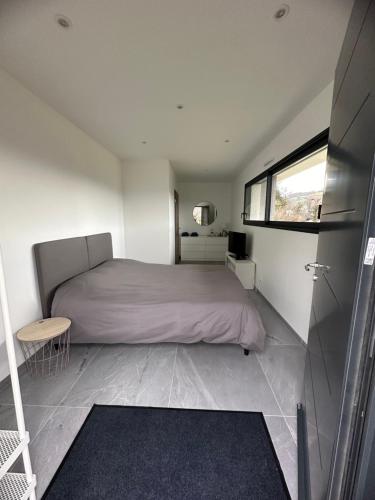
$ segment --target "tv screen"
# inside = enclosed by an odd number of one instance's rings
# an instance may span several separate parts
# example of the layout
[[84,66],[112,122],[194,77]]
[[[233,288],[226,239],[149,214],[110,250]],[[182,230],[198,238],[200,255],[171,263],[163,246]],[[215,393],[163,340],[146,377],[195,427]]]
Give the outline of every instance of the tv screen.
[[246,257],[246,233],[236,232],[230,231],[228,239],[228,252],[229,252],[235,255],[236,259],[242,259]]

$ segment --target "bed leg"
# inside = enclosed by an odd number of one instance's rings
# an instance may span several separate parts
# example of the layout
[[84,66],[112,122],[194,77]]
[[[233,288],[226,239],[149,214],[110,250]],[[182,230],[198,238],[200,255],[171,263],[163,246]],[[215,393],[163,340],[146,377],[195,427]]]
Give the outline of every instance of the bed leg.
[[244,355],[247,356],[249,355],[249,349],[244,349]]

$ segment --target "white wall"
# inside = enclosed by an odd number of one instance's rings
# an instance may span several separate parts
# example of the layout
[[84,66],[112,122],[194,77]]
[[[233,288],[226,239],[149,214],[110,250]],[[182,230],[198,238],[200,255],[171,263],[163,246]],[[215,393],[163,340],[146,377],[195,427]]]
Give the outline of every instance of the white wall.
[[125,227],[125,245],[127,258],[153,263],[169,264],[174,262],[174,214],[172,197],[175,183],[173,170],[168,160],[160,159],[140,161],[125,161],[123,167],[123,184]]
[[244,184],[265,170],[264,164],[271,160],[270,166],[278,161],[329,126],[330,118],[333,84],[330,84],[280,133],[271,141],[269,145],[240,172],[235,179],[232,186],[232,224],[234,229],[248,232],[249,253],[257,265],[257,287],[260,291],[301,337],[305,341],[307,341],[312,293],[312,285],[311,273],[304,272],[304,264],[315,261],[316,256],[318,235],[275,229],[243,225],[240,215],[243,210],[244,192]]
[[[79,129],[33,95],[7,74],[0,69],[0,242],[3,252],[12,326],[14,331],[28,323],[41,317],[41,312],[32,249],[34,243],[61,238],[84,235],[107,231],[112,233],[115,256],[124,256],[122,195],[121,190],[121,166],[118,160]],[[4,378],[8,372],[5,349],[3,326],[0,318],[0,379]],[[18,362],[23,361],[18,348]]]
[[[180,232],[185,231],[190,233],[194,231],[202,235],[209,234],[212,230],[219,233],[223,228],[228,229],[230,224],[231,214],[231,183],[223,182],[178,182],[177,189],[179,194],[180,216],[179,224],[180,226]],[[192,214],[193,208],[198,202],[208,201],[213,203],[217,210],[217,217],[214,223],[208,226],[199,226],[194,220]]]

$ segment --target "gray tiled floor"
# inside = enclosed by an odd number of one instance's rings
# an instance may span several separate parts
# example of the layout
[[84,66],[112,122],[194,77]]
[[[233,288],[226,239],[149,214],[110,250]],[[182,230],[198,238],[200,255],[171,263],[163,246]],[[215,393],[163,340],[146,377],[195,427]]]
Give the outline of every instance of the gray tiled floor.
[[[288,326],[260,295],[251,292],[251,297],[257,306],[264,321],[268,336],[265,351],[258,354],[252,353],[246,358],[239,346],[203,344],[186,345],[178,344],[136,345],[72,346],[71,362],[67,369],[56,378],[44,379],[32,379],[21,369],[21,386],[25,408],[25,417],[32,440],[30,447],[34,469],[38,477],[38,498],[42,494],[87,415],[92,403],[172,407],[262,411],[288,484],[292,498],[297,498],[296,427],[295,407],[299,399],[303,374],[304,348]],[[9,386],[3,383],[0,387],[0,419],[2,428],[15,428],[15,418]]]

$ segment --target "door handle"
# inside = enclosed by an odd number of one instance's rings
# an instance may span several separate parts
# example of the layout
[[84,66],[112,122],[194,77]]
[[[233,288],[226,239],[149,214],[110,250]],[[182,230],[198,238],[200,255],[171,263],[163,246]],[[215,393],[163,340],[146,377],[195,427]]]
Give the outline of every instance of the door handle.
[[328,272],[330,270],[330,266],[324,265],[316,262],[314,263],[309,263],[304,266],[306,271],[310,271],[312,268],[316,270],[319,269],[323,270]]

